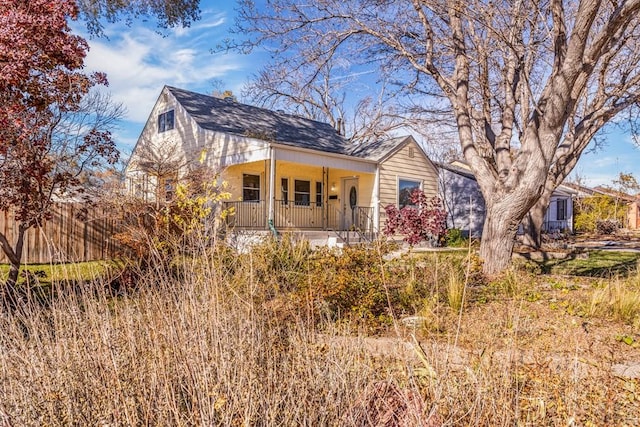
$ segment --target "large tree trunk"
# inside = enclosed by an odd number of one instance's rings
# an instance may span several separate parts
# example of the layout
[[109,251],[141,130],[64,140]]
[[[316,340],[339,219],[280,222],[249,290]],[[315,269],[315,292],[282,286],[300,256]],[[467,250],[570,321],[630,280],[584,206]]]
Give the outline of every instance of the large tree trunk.
[[551,197],[551,193],[545,192],[541,197],[525,216],[522,221],[523,229],[523,244],[532,248],[537,249],[541,248],[542,244],[542,233],[544,226],[544,221]]
[[492,203],[488,201],[486,208],[487,213],[485,219],[479,254],[483,261],[483,272],[489,274],[496,274],[508,268],[510,264],[515,243],[515,239],[519,224],[517,208],[504,203]]

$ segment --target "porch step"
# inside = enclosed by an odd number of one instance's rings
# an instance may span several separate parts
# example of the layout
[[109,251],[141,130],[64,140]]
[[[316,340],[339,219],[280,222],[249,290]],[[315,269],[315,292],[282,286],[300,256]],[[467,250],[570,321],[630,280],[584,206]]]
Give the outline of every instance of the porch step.
[[324,231],[300,231],[295,234],[305,239],[307,239],[312,247],[318,247],[323,246],[343,248],[347,243],[351,245],[365,242],[357,232],[353,231],[339,233],[331,230]]
[[[348,244],[352,245],[366,242],[362,239],[358,232],[352,231],[348,231],[338,232],[330,230],[317,231],[296,231],[291,233],[296,237],[294,238],[307,240],[313,248],[325,246],[342,248]],[[262,230],[260,231],[237,231],[228,235],[229,243],[238,248],[239,251],[244,252],[248,250],[251,246],[256,244],[266,237],[271,235],[271,231]]]

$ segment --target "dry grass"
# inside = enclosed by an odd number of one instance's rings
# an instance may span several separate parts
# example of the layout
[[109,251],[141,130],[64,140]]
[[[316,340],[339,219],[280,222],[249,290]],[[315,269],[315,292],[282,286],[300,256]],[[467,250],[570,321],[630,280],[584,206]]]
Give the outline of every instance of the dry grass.
[[[462,304],[463,272],[452,273],[452,265],[421,265],[418,277],[440,277],[450,298],[432,310],[441,326],[416,330],[396,325],[384,339],[345,333],[358,328],[339,321],[318,319],[308,300],[289,301],[264,274],[265,256],[239,256],[224,250],[182,260],[179,265],[157,263],[137,279],[134,291],[115,297],[102,282],[63,292],[48,305],[26,304],[17,310],[0,312],[0,425],[257,425],[434,426],[447,425],[637,425],[640,421],[640,394],[637,381],[614,376],[611,365],[633,359],[636,349],[615,340],[615,333],[633,332],[628,323],[619,323],[609,312],[580,318],[568,312],[572,304],[561,304],[562,298],[584,301],[595,291],[588,287],[569,291],[511,271],[500,285],[469,288],[469,301]],[[286,264],[287,276],[308,283],[318,279],[292,264]],[[371,262],[394,268],[372,250]],[[540,289],[541,297],[533,299],[524,288]],[[419,334],[419,347],[412,343],[411,333]]]
[[634,276],[623,278],[615,278],[605,282],[603,286],[595,290],[591,298],[589,309],[589,314],[595,316],[608,316],[620,321],[633,324],[640,328],[640,273],[636,273]]

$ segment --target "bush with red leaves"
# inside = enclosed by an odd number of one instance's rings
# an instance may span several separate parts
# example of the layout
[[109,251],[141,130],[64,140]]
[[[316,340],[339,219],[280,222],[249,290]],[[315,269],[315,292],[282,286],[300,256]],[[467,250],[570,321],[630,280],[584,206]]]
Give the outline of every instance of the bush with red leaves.
[[399,234],[404,235],[404,241],[413,246],[423,241],[430,242],[435,245],[444,235],[446,231],[446,213],[443,208],[441,200],[437,197],[428,198],[422,190],[416,189],[411,193],[410,198],[412,205],[407,205],[400,209],[394,205],[388,205],[385,209],[387,216],[384,231],[384,235],[389,236]]

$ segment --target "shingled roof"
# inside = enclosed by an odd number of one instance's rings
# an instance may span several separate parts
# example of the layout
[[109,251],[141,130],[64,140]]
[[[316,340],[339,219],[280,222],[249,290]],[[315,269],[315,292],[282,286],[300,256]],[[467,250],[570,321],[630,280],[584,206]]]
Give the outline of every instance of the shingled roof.
[[446,163],[438,162],[436,164],[438,168],[447,170],[451,172],[459,175],[471,180],[476,181],[476,177],[470,169],[465,168]]
[[405,143],[409,137],[407,136],[400,137],[383,140],[379,140],[365,145],[352,145],[350,149],[348,150],[350,155],[357,157],[378,161],[382,160],[384,158],[401,144]]
[[341,135],[329,124],[253,106],[197,93],[173,87],[167,86],[169,91],[193,118],[201,128],[212,131],[221,132],[263,139],[287,145],[317,150],[330,153],[348,154],[349,141]]

